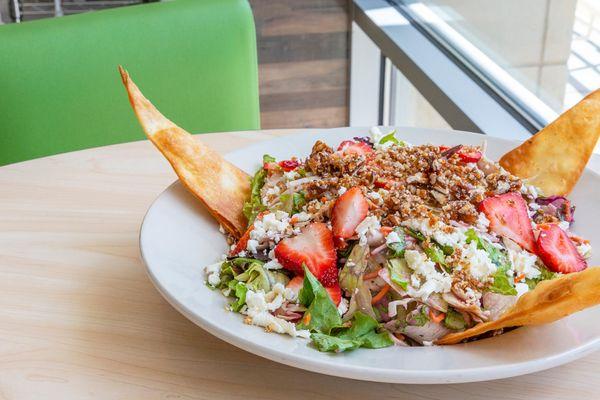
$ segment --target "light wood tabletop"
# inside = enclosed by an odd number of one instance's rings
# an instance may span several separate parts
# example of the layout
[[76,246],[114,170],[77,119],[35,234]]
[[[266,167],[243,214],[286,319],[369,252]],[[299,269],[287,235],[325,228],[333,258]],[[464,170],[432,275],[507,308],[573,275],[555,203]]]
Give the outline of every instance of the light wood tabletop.
[[[139,228],[144,214],[154,198],[176,178],[168,164],[149,142],[143,141],[81,151],[0,167],[0,399],[295,399],[366,398],[389,399],[591,399],[599,397],[597,385],[600,374],[600,352],[552,370],[510,379],[478,383],[447,385],[406,385],[363,382],[321,375],[278,364],[243,351],[208,334],[173,309],[152,286],[140,259],[138,245]],[[197,137],[222,153],[253,142],[297,131],[263,131],[204,135]],[[598,159],[594,159],[595,169],[600,171]]]

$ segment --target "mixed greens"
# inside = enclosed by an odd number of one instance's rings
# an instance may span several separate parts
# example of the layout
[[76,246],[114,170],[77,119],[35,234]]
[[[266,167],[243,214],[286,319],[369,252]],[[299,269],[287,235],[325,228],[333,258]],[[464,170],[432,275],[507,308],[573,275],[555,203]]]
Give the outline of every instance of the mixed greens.
[[[245,315],[247,323],[262,326],[271,331],[310,339],[313,346],[320,351],[341,352],[363,347],[373,349],[397,345],[429,345],[450,333],[463,331],[483,322],[494,320],[513,305],[519,297],[542,281],[585,268],[584,251],[590,252],[588,242],[572,242],[568,228],[573,219],[573,207],[562,197],[542,198],[524,184],[487,160],[478,147],[412,146],[396,138],[395,132],[377,133],[372,137],[342,142],[336,151],[318,141],[309,158],[278,161],[269,155],[263,157],[263,165],[252,178],[250,196],[243,210],[249,222],[247,233],[231,244],[231,251],[223,261],[207,268],[207,284],[230,298],[229,310]],[[561,245],[568,241],[560,254],[570,256],[569,264],[557,263],[557,244],[548,240],[549,233],[560,236]],[[400,213],[406,199],[413,201],[408,210],[422,210],[406,216]],[[347,175],[347,168],[355,168],[352,176]],[[455,179],[443,188],[444,179]],[[397,161],[393,164],[385,164],[390,157]]]

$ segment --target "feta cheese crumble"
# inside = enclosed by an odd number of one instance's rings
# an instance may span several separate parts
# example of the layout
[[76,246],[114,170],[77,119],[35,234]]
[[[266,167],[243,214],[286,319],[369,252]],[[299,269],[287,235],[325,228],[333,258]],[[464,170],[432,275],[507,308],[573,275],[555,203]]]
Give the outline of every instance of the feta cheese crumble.
[[589,243],[583,243],[575,247],[578,249],[577,250],[582,257],[587,258],[591,257],[592,247]]
[[468,266],[468,270],[471,276],[472,276],[480,281],[484,282],[488,280],[490,276],[496,273],[497,269],[496,265],[491,261],[486,251],[478,248],[477,243],[473,241],[462,248],[461,256]]
[[399,236],[395,231],[391,231],[386,237],[386,244],[390,245],[389,244],[401,242],[401,240]]
[[342,316],[348,311],[349,306],[349,302],[346,298],[342,297],[339,304],[337,308],[339,314]]
[[432,225],[430,219],[425,218],[423,219],[411,219],[402,222],[402,225],[422,233],[425,236],[433,237],[434,240],[441,245],[446,245],[455,247],[465,242],[466,238],[463,232],[456,227],[452,227],[441,222]]
[[541,192],[539,189],[534,186],[523,183],[521,187],[521,193],[527,195],[532,196],[530,197],[536,198],[540,196]]
[[283,268],[283,266],[275,259],[271,259],[271,260],[267,262],[264,264],[264,268],[268,270],[278,270]]
[[379,204],[381,202],[383,202],[383,198],[382,197],[378,192],[374,191],[367,193],[367,197],[373,201]]
[[256,254],[260,247],[266,247],[270,242],[277,243],[284,238],[291,235],[293,231],[290,225],[290,217],[288,213],[283,211],[276,211],[274,212],[265,214],[260,219],[258,218],[254,221],[253,228],[250,233],[250,237],[247,244],[247,250],[251,253]]
[[296,213],[293,217],[296,222],[306,222],[312,219],[312,216],[309,214],[305,212],[301,212],[300,213]]
[[529,286],[525,283],[516,283],[515,286],[515,288],[517,292],[517,297],[521,297],[521,296],[529,291]]
[[368,216],[356,227],[355,231],[359,237],[359,245],[366,245],[368,241],[367,235],[369,234],[374,235],[378,233],[381,226],[379,220],[374,216]]
[[482,212],[478,214],[478,218],[476,222],[476,228],[479,230],[483,232],[487,232],[489,227],[490,222],[483,212],[482,214]]
[[407,264],[414,272],[411,278],[407,291],[409,296],[419,298],[425,301],[433,293],[442,293],[449,292],[451,288],[452,280],[451,276],[444,272],[437,271],[435,267],[435,263],[428,259],[424,254],[414,250],[408,250],[404,253]]
[[216,287],[220,282],[220,276],[221,262],[218,262],[205,267],[205,272],[207,275],[207,281],[211,286]]
[[508,252],[509,256],[515,276],[522,276],[527,279],[535,279],[541,275],[541,271],[537,268],[536,264],[538,260],[537,256],[524,250],[519,250],[511,248],[508,248]]
[[295,180],[296,179],[300,177],[300,175],[297,171],[293,170],[292,171],[284,172],[283,174],[285,178],[289,181]]
[[247,315],[245,322],[253,325],[264,327],[268,331],[288,334],[294,337],[302,337],[307,338],[311,336],[308,330],[297,330],[295,324],[272,315],[270,312],[279,308],[285,300],[291,300],[295,297],[292,290],[286,288],[279,283],[274,285],[272,290],[266,294],[262,291],[255,292],[249,289],[246,294],[246,303],[247,307],[244,313]]

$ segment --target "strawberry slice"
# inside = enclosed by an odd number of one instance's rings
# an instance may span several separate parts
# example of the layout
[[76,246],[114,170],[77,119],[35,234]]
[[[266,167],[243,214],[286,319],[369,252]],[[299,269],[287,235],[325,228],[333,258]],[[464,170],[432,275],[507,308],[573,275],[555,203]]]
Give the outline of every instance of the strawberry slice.
[[[461,151],[462,146],[459,145],[452,148],[453,151],[449,155],[441,154],[449,157],[456,153],[462,162],[467,163],[473,163],[478,162],[481,158],[483,154],[479,151],[470,151],[472,152],[465,151]],[[447,146],[439,146],[439,150],[443,153],[451,149]]]
[[336,282],[336,284],[330,287],[326,287],[325,289],[326,289],[333,302],[336,306],[338,306],[341,300],[342,294],[340,286]]
[[576,272],[584,270],[587,266],[585,259],[580,255],[575,246],[565,231],[555,224],[540,225],[540,232],[537,241],[538,255],[547,267],[554,272],[567,273]]
[[[303,285],[304,278],[302,275],[298,275],[291,279],[285,287],[292,290],[297,296]],[[336,284],[330,287],[325,288],[329,294],[333,302],[336,306],[340,303],[342,295],[340,286],[336,282]]]
[[511,239],[523,248],[530,252],[535,253],[535,240],[531,224],[527,210],[527,205],[520,193],[510,192],[502,195],[489,197],[483,200],[479,205],[479,210],[482,211],[490,222],[490,230],[501,236]]
[[284,171],[288,172],[293,170],[299,167],[300,163],[297,159],[292,159],[288,160],[284,160],[279,162],[278,164]]
[[482,157],[482,153],[478,151],[474,151],[472,152],[458,152],[458,155],[462,162],[467,163],[474,163],[478,162],[481,158]]
[[369,153],[373,152],[373,149],[367,144],[363,142],[356,142],[351,140],[347,140],[340,143],[340,144],[337,150],[345,154],[350,154],[365,155]]
[[332,215],[331,219],[334,238],[337,247],[341,247],[343,240],[352,237],[355,233],[356,227],[364,220],[368,213],[369,207],[367,200],[359,187],[353,187],[340,196],[336,201],[332,210]]
[[251,225],[245,232],[239,240],[236,245],[234,249],[230,251],[229,256],[236,256],[242,251],[246,250],[249,238],[250,238],[250,234],[254,227],[254,225]]
[[338,273],[336,265],[336,254],[333,242],[333,236],[331,232],[324,223],[315,222],[308,225],[296,236],[284,239],[274,248],[275,256],[280,264],[286,269],[291,271],[296,274],[303,275],[302,265],[304,264],[319,281],[326,287],[330,287],[336,285],[338,281]]

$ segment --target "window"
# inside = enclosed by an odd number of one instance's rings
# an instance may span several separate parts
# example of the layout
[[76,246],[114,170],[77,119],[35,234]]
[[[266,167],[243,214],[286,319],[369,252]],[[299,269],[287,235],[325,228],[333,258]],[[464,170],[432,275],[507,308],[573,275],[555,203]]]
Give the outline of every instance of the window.
[[[353,20],[352,84],[358,83],[359,92],[351,88],[351,125],[366,124],[367,113],[356,107],[357,100],[366,90],[366,84],[360,85],[361,75],[356,75],[355,61],[366,65],[365,57],[373,58],[374,48],[378,51],[376,67],[370,67],[378,78],[377,123],[444,126],[512,138],[524,138],[540,129],[586,94],[600,86],[600,4],[594,0],[422,0],[354,0]],[[370,53],[363,50],[370,47]]]

